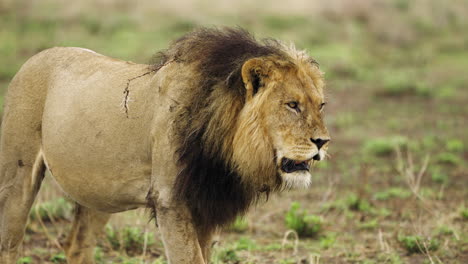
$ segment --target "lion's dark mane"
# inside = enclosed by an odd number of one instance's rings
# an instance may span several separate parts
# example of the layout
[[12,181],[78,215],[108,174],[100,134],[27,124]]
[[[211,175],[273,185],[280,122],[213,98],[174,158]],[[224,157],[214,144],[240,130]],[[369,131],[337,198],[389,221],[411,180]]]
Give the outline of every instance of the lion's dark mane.
[[[256,41],[254,37],[245,30],[229,28],[219,29],[203,28],[187,34],[177,40],[166,50],[157,55],[158,61],[153,65],[153,69],[158,69],[167,63],[172,62],[192,64],[196,65],[198,76],[198,84],[191,87],[189,104],[183,105],[177,113],[177,120],[174,124],[174,142],[177,146],[176,158],[181,169],[175,181],[173,192],[173,198],[186,203],[191,210],[196,224],[202,228],[215,228],[231,222],[238,215],[244,213],[251,204],[258,199],[258,189],[243,183],[240,175],[223,160],[220,146],[223,139],[232,133],[234,122],[227,126],[220,120],[213,118],[213,106],[218,110],[225,107],[225,103],[217,100],[216,96],[212,96],[214,91],[218,92],[220,88],[230,99],[239,101],[243,106],[245,99],[245,90],[241,77],[241,68],[244,62],[251,58],[271,55],[286,56],[281,50],[277,42],[273,40]],[[206,137],[209,124],[217,128],[216,133],[219,138],[212,140]],[[221,111],[237,111],[236,117],[240,108],[226,108]]]

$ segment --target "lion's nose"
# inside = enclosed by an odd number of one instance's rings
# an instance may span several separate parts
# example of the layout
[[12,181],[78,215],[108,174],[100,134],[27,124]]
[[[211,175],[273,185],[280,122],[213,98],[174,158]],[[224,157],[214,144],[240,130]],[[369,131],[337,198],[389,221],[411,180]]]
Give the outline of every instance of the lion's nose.
[[330,141],[329,139],[325,139],[317,138],[315,139],[311,138],[310,140],[316,145],[319,150],[321,149],[321,147],[329,141]]

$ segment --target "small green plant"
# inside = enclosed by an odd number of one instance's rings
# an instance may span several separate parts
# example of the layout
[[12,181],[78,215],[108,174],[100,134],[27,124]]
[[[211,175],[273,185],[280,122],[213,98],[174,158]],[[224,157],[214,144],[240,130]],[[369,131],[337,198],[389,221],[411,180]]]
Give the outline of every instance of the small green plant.
[[448,84],[444,84],[446,85],[443,85],[436,90],[436,94],[435,94],[438,98],[445,99],[450,99],[456,97],[458,89],[453,85]]
[[285,259],[281,259],[279,262],[279,264],[293,264],[297,263],[297,260],[293,258],[287,258]]
[[426,83],[422,81],[416,80],[414,76],[404,73],[399,73],[395,74],[394,72],[389,76],[384,76],[382,89],[378,91],[378,95],[384,96],[401,97],[411,95],[423,97],[429,97],[433,95],[433,89]]
[[66,257],[64,253],[62,252],[57,254],[56,254],[51,257],[50,260],[51,261],[54,263],[66,263]]
[[102,263],[103,261],[103,251],[101,247],[96,247],[94,251],[94,258],[97,263]]
[[437,166],[432,169],[431,170],[431,179],[436,183],[443,184],[447,184],[449,180],[449,178],[448,174],[443,171],[441,167],[437,167]]
[[137,227],[126,227],[122,230],[123,244],[123,245],[126,251],[139,251],[143,248],[145,241],[145,236],[147,236],[146,241],[147,239],[147,245],[152,245],[154,242],[154,237],[152,233],[144,232],[139,228]]
[[454,234],[454,232],[453,228],[450,227],[445,225],[440,225],[442,226],[439,226],[436,230],[435,234],[438,235],[450,235]]
[[244,237],[240,237],[237,242],[234,244],[234,248],[237,250],[252,250],[257,248],[257,246],[254,241],[249,239],[250,238]]
[[451,152],[462,152],[464,149],[464,145],[462,141],[458,139],[450,139],[446,141],[446,149]]
[[142,261],[138,258],[130,257],[120,257],[120,263],[125,264],[140,264],[141,262]]
[[367,141],[366,142],[363,148],[363,149],[365,153],[377,156],[387,156],[393,153],[394,152],[396,147],[400,147],[408,145],[407,144],[407,139],[403,137],[391,137],[387,138],[381,138],[371,139]]
[[376,210],[376,214],[383,217],[387,217],[391,215],[392,215],[392,211],[389,209],[384,207],[380,207]]
[[22,258],[18,259],[17,264],[27,264],[32,263],[32,258],[29,256],[25,257],[20,257]]
[[393,198],[401,198],[401,199],[410,197],[411,196],[411,192],[408,190],[403,188],[397,187],[393,187],[384,191],[376,192],[374,195],[374,199],[379,200],[387,200]]
[[125,227],[121,230],[116,230],[111,225],[107,225],[105,230],[107,239],[114,250],[123,249],[128,253],[140,253],[144,245],[145,241],[145,236],[147,236],[147,245],[152,245],[155,241],[153,233],[146,233],[142,231],[139,227]]
[[468,219],[468,208],[464,207],[463,206],[460,210],[460,215],[463,220],[467,221]]
[[368,221],[367,221],[359,224],[359,228],[367,230],[372,230],[376,228],[377,228],[378,224],[378,220],[377,219],[373,219]]
[[105,229],[105,233],[106,237],[112,248],[112,249],[117,250],[119,249],[121,244],[118,232],[110,225],[106,225]]
[[424,253],[428,251],[436,251],[439,247],[440,243],[439,242],[436,238],[424,238],[420,236],[413,236],[399,235],[398,240],[402,246],[402,247],[406,249],[409,254],[416,253]]
[[269,244],[263,247],[262,249],[268,251],[274,251],[281,250],[283,248],[281,244],[279,243],[271,243],[273,244]]
[[359,197],[355,194],[351,194],[346,198],[346,202],[348,209],[355,211],[366,212],[370,212],[372,208],[372,207],[368,201],[360,197]]
[[154,264],[167,264],[167,260],[162,257],[157,258],[154,262],[151,263]]
[[63,198],[58,198],[58,199],[37,204],[32,208],[30,215],[30,219],[34,221],[38,219],[39,216],[42,221],[47,221],[55,220],[66,219],[70,217],[72,212],[72,204]]
[[458,155],[448,152],[442,152],[437,156],[437,160],[439,163],[451,165],[458,165],[462,163],[461,159]]
[[248,223],[246,219],[242,217],[237,217],[235,221],[232,223],[228,229],[229,230],[234,232],[241,233],[245,232],[248,228]]
[[408,0],[394,0],[393,3],[394,6],[401,11],[408,11],[409,7],[411,6],[412,2]]
[[304,237],[312,237],[317,235],[322,229],[323,221],[321,217],[314,215],[309,215],[304,211],[300,209],[300,204],[296,202],[293,202],[290,209],[286,214],[285,218],[286,226],[291,229],[297,232],[298,235]]
[[320,243],[320,247],[324,249],[328,249],[334,245],[336,241],[336,237],[337,237],[335,233],[329,233],[325,235],[320,237],[319,239]]
[[216,264],[226,263],[227,264],[235,264],[240,262],[241,260],[238,256],[235,249],[229,248],[225,248],[227,249],[223,249],[216,253],[212,258],[212,262]]
[[394,149],[394,145],[389,141],[384,139],[375,139],[367,142],[364,146],[364,151],[367,153],[373,154],[378,156],[382,156],[391,154],[392,153]]

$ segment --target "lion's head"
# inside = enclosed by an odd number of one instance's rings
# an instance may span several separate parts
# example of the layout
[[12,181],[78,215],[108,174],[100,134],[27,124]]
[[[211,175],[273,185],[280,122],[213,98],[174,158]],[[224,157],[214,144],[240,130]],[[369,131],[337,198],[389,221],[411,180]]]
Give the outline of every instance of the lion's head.
[[[246,103],[239,116],[238,123],[238,129],[234,138],[234,154],[233,159],[237,164],[238,169],[254,178],[249,180],[263,184],[272,181],[275,174],[280,176],[284,185],[288,187],[305,187],[309,185],[311,180],[310,167],[312,162],[324,159],[330,138],[323,121],[322,112],[325,103],[322,74],[319,70],[316,62],[301,52],[291,52],[291,48],[287,47],[289,57],[268,56],[250,59],[242,65],[242,78],[246,91]],[[255,179],[255,177],[266,177],[261,179]]]

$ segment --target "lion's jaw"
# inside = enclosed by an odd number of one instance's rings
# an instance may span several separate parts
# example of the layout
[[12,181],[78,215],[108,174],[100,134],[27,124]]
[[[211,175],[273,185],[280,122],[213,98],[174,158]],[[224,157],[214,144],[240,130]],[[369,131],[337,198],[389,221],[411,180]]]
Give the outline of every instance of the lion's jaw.
[[278,174],[281,178],[283,182],[284,187],[289,188],[307,188],[311,183],[312,176],[310,171],[312,163],[312,159],[317,153],[317,151],[310,148],[296,149],[291,150],[293,151],[287,151],[278,149],[276,155],[276,163]]
[[298,171],[290,173],[280,173],[281,177],[283,180],[283,185],[287,188],[306,188],[310,185],[312,181],[312,177],[310,172],[309,171],[301,170],[303,171]]

